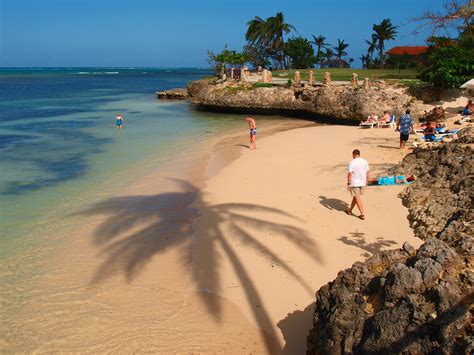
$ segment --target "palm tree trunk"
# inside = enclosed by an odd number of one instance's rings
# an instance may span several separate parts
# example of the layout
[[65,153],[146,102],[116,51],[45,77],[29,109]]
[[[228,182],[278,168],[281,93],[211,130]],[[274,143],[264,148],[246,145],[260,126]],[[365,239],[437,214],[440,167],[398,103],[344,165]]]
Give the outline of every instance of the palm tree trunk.
[[321,46],[318,46],[318,49],[317,56],[319,60],[319,66],[321,70],[322,67],[322,63],[321,50]]
[[384,69],[384,64],[385,64],[383,52],[384,47],[383,42],[384,41],[380,39],[379,42],[379,48],[380,64],[381,68]]

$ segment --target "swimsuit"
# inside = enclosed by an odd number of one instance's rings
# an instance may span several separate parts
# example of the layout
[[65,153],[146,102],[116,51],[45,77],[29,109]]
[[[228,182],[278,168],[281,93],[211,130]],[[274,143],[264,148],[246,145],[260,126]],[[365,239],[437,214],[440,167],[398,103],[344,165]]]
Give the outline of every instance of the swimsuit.
[[378,185],[394,185],[395,183],[395,177],[393,176],[387,177],[389,176],[383,176],[378,178]]
[[400,175],[396,176],[396,178],[393,176],[382,176],[378,178],[377,184],[381,186],[387,186],[404,183],[405,180],[406,182],[406,176],[403,175]]
[[121,120],[123,119],[117,119],[116,121],[116,125],[119,126],[121,126],[123,121]]
[[252,128],[254,129],[250,128],[250,134],[251,136],[255,136],[257,133],[257,128]]

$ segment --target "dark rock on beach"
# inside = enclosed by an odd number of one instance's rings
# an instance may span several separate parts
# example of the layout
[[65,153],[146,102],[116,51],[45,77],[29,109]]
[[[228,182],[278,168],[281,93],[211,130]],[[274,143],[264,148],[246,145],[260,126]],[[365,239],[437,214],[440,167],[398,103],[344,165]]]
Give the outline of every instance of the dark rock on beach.
[[314,326],[308,337],[307,354],[378,353],[395,353],[422,354],[431,353],[468,354],[474,351],[473,321],[474,273],[472,268],[474,259],[473,235],[474,167],[472,146],[464,143],[472,141],[473,131],[465,130],[456,142],[446,143],[434,149],[417,149],[406,157],[393,172],[416,174],[417,181],[405,189],[400,196],[404,204],[409,210],[409,219],[416,236],[426,241],[417,251],[406,242],[401,249],[383,252],[372,257],[363,263],[356,263],[349,269],[340,272],[335,280],[324,286],[317,292],[314,316]]
[[445,112],[445,111],[442,106],[436,106],[438,107],[434,107],[431,111],[425,113],[419,120],[421,122],[440,122],[444,121],[446,117]]

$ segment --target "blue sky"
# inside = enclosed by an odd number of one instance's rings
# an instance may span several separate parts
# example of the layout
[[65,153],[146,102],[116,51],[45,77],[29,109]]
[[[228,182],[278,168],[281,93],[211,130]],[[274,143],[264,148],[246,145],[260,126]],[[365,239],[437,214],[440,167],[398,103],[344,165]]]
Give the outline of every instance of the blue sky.
[[414,25],[404,25],[410,17],[419,15],[427,8],[441,8],[442,0],[237,0],[23,0],[0,0],[0,66],[143,66],[166,67],[207,67],[206,50],[220,51],[226,43],[231,49],[240,50],[245,43],[246,23],[257,15],[264,18],[283,12],[286,21],[296,27],[297,34],[311,39],[311,34],[323,34],[331,44],[337,43],[337,37],[349,43],[349,56],[355,59],[355,66],[360,66],[359,56],[367,51],[364,39],[370,38],[372,25],[389,17],[395,25],[400,25],[398,39],[387,43],[387,48],[397,45],[423,45],[426,33],[416,37],[409,35]]

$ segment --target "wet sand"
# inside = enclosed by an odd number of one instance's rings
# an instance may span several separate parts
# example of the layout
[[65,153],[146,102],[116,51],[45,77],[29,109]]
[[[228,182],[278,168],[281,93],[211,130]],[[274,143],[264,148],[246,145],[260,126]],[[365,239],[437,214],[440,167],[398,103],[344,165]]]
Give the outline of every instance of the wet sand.
[[311,324],[311,308],[315,291],[335,277],[338,271],[383,249],[399,247],[406,239],[414,246],[420,245],[408,225],[407,213],[397,196],[402,187],[370,187],[364,197],[367,219],[363,221],[342,212],[350,198],[346,189],[346,168],[353,148],[359,148],[374,170],[382,171],[401,159],[396,133],[389,129],[361,130],[355,127],[315,126],[273,133],[260,128],[256,152],[247,151],[248,137],[224,136],[214,147],[182,155],[180,161],[138,180],[117,196],[100,202],[70,216],[53,259],[31,287],[31,293],[0,342],[2,351],[82,351],[260,353],[304,353],[307,332]]

